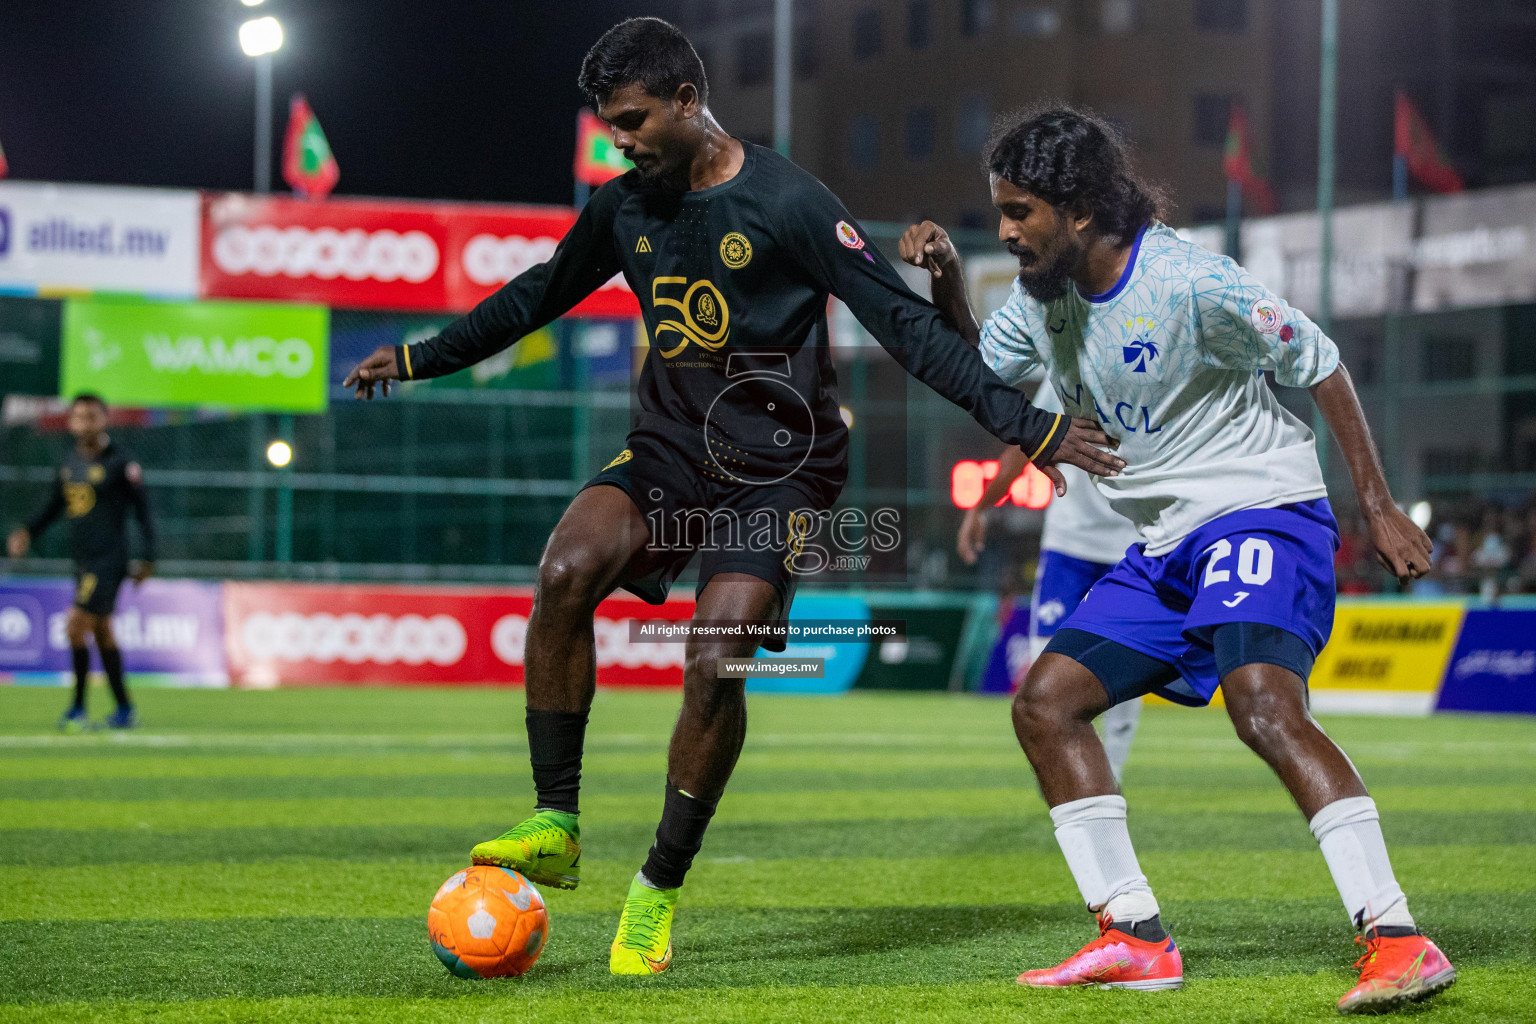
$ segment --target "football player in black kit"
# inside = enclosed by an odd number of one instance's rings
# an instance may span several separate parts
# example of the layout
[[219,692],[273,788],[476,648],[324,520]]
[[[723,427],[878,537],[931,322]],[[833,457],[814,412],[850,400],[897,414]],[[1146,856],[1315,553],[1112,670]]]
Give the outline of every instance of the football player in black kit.
[[[870,333],[912,374],[1045,468],[1064,462],[1106,476],[1123,466],[1096,422],[1042,412],[996,377],[932,305],[913,294],[839,201],[817,180],[775,152],[731,137],[710,114],[704,67],[683,33],[657,18],[638,18],[614,26],[587,53],[578,82],[634,168],[596,191],[549,261],[527,270],[432,340],[375,350],[346,379],[361,398],[388,391],[390,381],[439,377],[483,360],[553,320],[620,273],[639,299],[650,342],[638,384],[638,407],[625,448],[572,500],[543,552],[525,649],[527,726],[537,800],[534,816],[472,851],[472,861],[518,870],[537,883],[573,889],[579,881],[578,792],[584,733],[595,687],[593,616],[597,604],[619,586],[657,604],[692,556],[701,551],[696,620],[780,621],[788,615],[803,545],[823,524],[846,479],[848,434],[839,414],[826,320],[828,294],[841,298]],[[630,887],[609,961],[613,974],[655,974],[670,964],[672,916],[680,888],[741,751],[747,727],[743,680],[717,677],[718,661],[753,656],[757,638],[694,638],[686,649],[682,709],[672,737],[662,816],[648,859]],[[705,531],[679,540],[675,526],[692,512]]]
[[[78,732],[90,727],[85,705],[89,661],[88,638],[93,637],[117,706],[105,723],[115,729],[133,728],[138,718],[126,688],[121,655],[112,630],[112,615],[118,590],[126,577],[140,583],[153,572],[155,538],[139,464],[111,441],[106,432],[108,416],[104,400],[90,393],[75,397],[68,413],[68,427],[76,446],[58,469],[48,503],[28,524],[10,533],[7,550],[11,558],[23,558],[34,539],[62,514],[70,521],[70,551],[75,563],[75,595],[66,625],[75,678],[73,703],[59,722],[61,731]],[[129,565],[126,520],[130,509],[138,516],[143,538],[143,559]]]

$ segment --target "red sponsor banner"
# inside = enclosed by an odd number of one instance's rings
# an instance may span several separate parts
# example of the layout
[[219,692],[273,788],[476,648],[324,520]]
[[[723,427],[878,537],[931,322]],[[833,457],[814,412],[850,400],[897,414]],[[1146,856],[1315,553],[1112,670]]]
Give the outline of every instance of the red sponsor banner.
[[[523,649],[534,594],[531,588],[422,587],[331,584],[233,583],[224,584],[225,631],[230,680],[236,685],[259,687],[312,684],[518,684],[524,680]],[[671,600],[657,607],[635,598],[614,597],[600,604],[595,619],[598,682],[602,685],[681,686],[684,644],[629,642],[629,620],[681,620],[693,616],[692,600]]]
[[[311,202],[283,197],[227,193],[204,195],[200,291],[206,297],[316,302],[338,307],[463,313],[524,270],[548,259],[577,216],[567,207],[525,207],[346,199]],[[638,306],[623,277],[617,277],[572,310],[575,315],[625,317],[638,315]]]
[[[577,217],[574,209],[562,207],[518,207],[464,206],[444,208],[448,232],[448,250],[452,255],[446,266],[450,310],[467,310],[529,268],[548,260]],[[581,316],[622,318],[639,316],[639,305],[623,276],[619,274],[576,306],[572,313]]]

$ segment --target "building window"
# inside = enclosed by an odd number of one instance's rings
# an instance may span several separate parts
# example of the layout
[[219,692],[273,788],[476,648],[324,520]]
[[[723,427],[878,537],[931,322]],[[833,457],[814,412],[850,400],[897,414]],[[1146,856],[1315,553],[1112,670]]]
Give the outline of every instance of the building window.
[[1009,20],[1010,27],[1015,34],[1028,37],[1048,37],[1056,35],[1060,31],[1062,21],[1061,16],[1054,8],[1034,6],[1015,9]]
[[772,78],[773,38],[770,32],[751,32],[736,39],[736,83],[738,87],[752,87],[767,83]]
[[986,96],[976,95],[962,99],[957,112],[956,129],[956,145],[959,152],[968,155],[980,153],[984,147],[990,132],[991,112],[990,104]]
[[1105,35],[1122,35],[1132,33],[1138,28],[1139,12],[1136,0],[1100,0],[1100,30]]
[[880,157],[880,123],[875,114],[860,114],[854,116],[849,122],[849,152],[851,165],[857,170],[869,170],[878,166]]
[[813,18],[806,18],[795,25],[793,44],[795,72],[798,76],[805,78],[814,76],[819,70],[818,21]]
[[856,60],[865,60],[879,54],[883,48],[881,13],[878,9],[867,8],[856,12],[853,21],[853,52]]
[[1243,33],[1247,31],[1247,0],[1195,0],[1195,23],[1198,30],[1207,32],[1230,33]]
[[908,5],[907,38],[908,47],[913,50],[925,50],[932,44],[932,13],[930,0],[912,0]]
[[994,7],[993,0],[962,0],[961,21],[962,33],[966,36],[975,36],[983,33],[990,29],[994,20]]
[[931,107],[917,107],[908,112],[905,121],[904,147],[907,158],[913,161],[920,161],[930,156],[933,152],[935,139],[935,117]]
[[1460,337],[1433,336],[1423,339],[1423,380],[1431,382],[1451,380],[1467,380],[1476,377],[1477,346],[1475,341]]
[[1222,94],[1197,94],[1193,101],[1193,140],[1196,144],[1209,145],[1224,145],[1234,97]]

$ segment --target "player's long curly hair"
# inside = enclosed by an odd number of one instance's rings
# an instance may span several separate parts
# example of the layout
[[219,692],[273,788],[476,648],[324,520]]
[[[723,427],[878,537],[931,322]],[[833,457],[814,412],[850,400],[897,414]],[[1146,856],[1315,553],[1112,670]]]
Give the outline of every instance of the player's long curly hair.
[[1091,209],[1098,230],[1128,245],[1144,223],[1163,216],[1168,203],[1164,190],[1138,178],[1133,171],[1126,141],[1117,129],[1096,114],[1053,103],[1024,110],[999,121],[984,152],[984,169],[1061,209],[1083,202]]

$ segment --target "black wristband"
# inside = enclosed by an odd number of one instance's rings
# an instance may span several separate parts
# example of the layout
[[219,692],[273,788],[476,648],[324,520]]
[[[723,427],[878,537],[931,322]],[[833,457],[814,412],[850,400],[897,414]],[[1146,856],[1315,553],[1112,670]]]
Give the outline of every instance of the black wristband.
[[410,380],[415,379],[408,345],[395,345],[395,356],[397,376],[402,380]]

